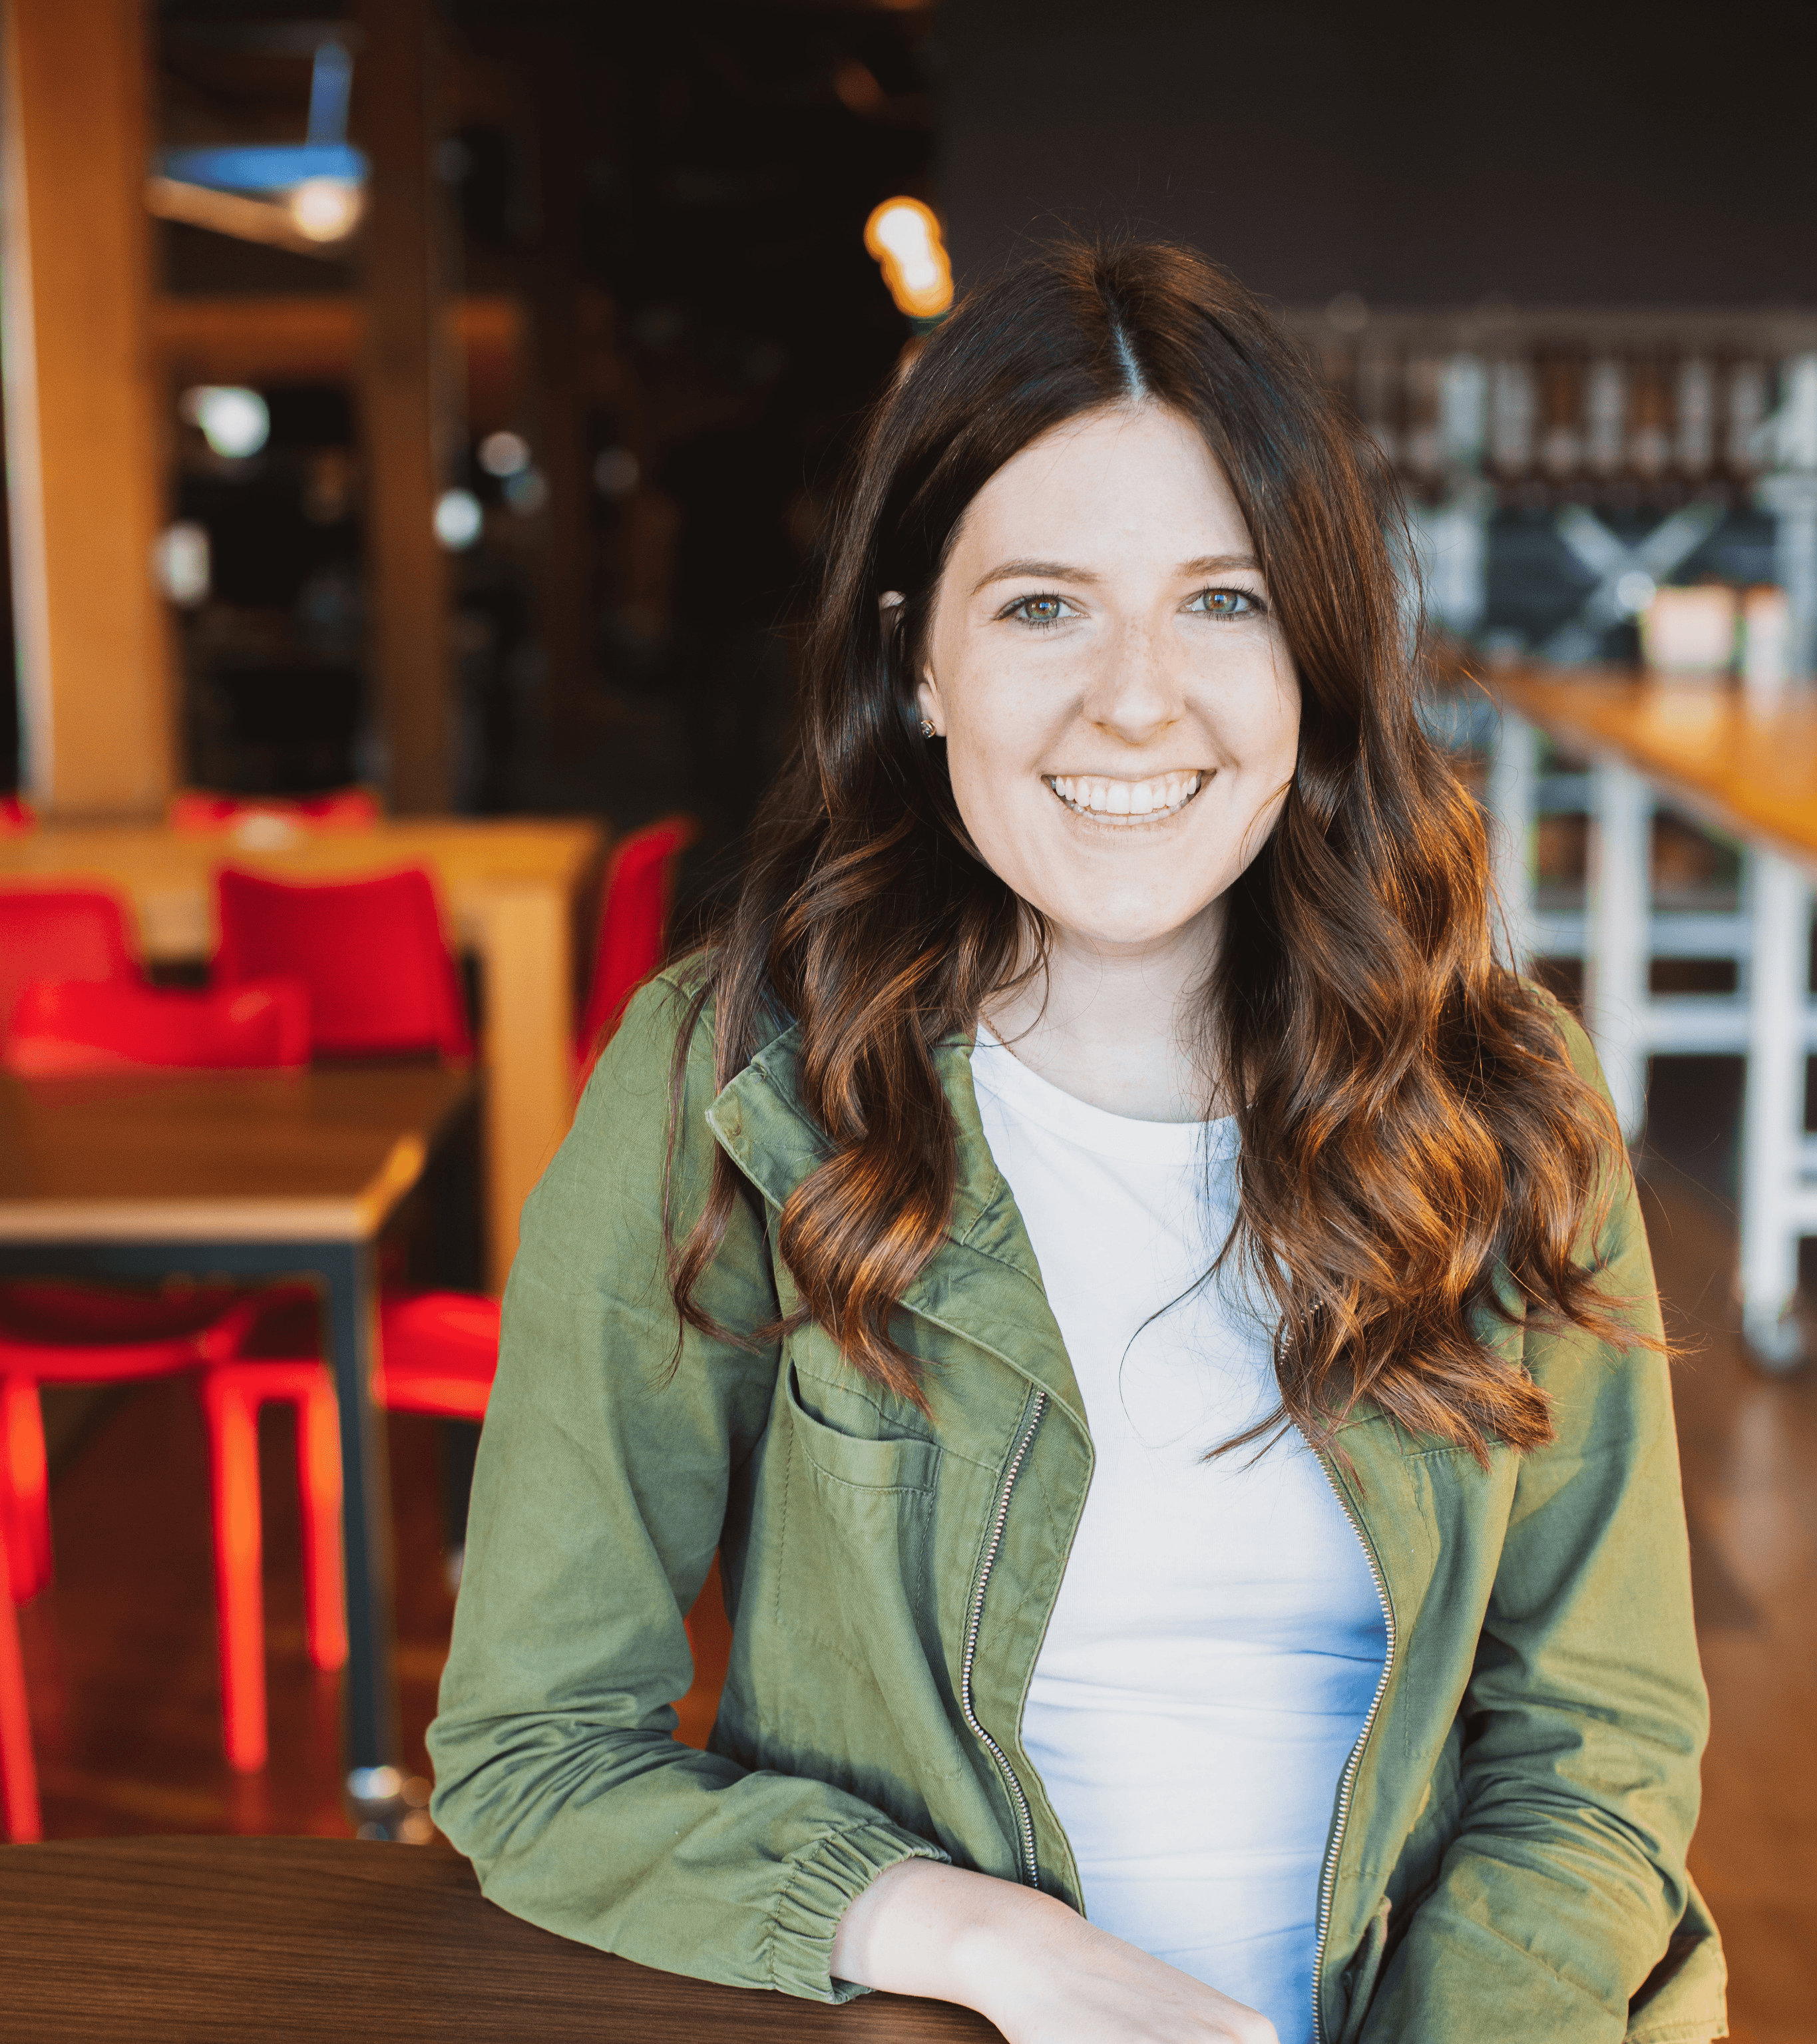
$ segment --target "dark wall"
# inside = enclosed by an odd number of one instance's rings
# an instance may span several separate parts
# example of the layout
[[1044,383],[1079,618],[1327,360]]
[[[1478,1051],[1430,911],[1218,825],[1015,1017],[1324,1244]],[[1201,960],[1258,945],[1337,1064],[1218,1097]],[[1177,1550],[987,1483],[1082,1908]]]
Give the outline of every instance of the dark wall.
[[1259,290],[1292,303],[1319,303],[1350,290],[1379,305],[1459,305],[1496,296],[1527,305],[1735,306],[1817,305],[1817,6],[1751,3],[1690,9],[1585,0],[1423,9],[1285,0],[1239,7],[1189,0],[953,0],[942,12],[943,156],[939,187],[961,279],[1058,224],[1159,229],[1199,244]]

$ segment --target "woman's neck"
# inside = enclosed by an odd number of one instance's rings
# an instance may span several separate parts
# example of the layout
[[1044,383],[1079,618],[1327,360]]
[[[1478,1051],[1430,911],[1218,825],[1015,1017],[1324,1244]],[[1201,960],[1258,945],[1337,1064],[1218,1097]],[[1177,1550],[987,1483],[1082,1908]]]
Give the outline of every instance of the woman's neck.
[[1226,1111],[1204,1070],[1194,1012],[1216,959],[1222,903],[1214,903],[1187,926],[1140,947],[1108,947],[1065,931],[1054,931],[1046,970],[986,1004],[984,1020],[1020,1061],[1063,1092],[1108,1112],[1143,1120],[1193,1122]]

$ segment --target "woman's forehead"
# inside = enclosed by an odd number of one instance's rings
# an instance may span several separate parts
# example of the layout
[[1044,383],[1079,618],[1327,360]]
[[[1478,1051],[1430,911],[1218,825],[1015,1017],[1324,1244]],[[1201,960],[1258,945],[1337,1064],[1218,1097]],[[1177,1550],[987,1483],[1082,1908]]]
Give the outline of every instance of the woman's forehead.
[[1064,421],[1023,448],[993,475],[966,507],[947,559],[947,577],[969,590],[1003,569],[1031,573],[1071,568],[1082,578],[1138,559],[1151,565],[1158,557],[1178,563],[1212,558],[1237,559],[1254,553],[1248,528],[1220,465],[1195,425],[1177,411],[1151,402],[1098,409]]

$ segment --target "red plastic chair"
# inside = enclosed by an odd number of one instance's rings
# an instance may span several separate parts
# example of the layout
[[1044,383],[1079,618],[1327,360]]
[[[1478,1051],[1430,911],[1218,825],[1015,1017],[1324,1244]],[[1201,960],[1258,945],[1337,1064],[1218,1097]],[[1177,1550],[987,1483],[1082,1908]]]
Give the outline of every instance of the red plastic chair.
[[0,886],[0,1037],[6,1032],[20,996],[29,986],[48,980],[141,983],[123,903],[112,893],[93,887],[29,885]]
[[377,797],[368,789],[355,787],[305,797],[239,797],[192,790],[180,791],[171,797],[166,816],[170,828],[186,833],[232,832],[262,821],[315,832],[370,829],[381,820],[382,811]]
[[199,1386],[210,1444],[217,1623],[225,1750],[231,1767],[244,1773],[260,1771],[268,1759],[262,1565],[262,1503],[257,1433],[258,1412],[267,1402],[288,1402],[295,1408],[298,1485],[302,1508],[306,1643],[312,1664],[321,1669],[339,1669],[348,1654],[341,1526],[341,1466],[337,1407],[330,1373],[317,1358],[309,1358],[217,1361],[202,1374]]
[[44,1443],[38,1394],[40,1385],[116,1385],[198,1368],[209,1358],[204,1338],[234,1307],[236,1294],[225,1285],[202,1286],[163,1295],[45,1281],[0,1286],[0,1512],[7,1520],[13,1600],[26,1602],[48,1585],[52,1572]]
[[666,927],[672,904],[676,862],[699,836],[699,825],[691,816],[670,816],[631,834],[618,846],[609,865],[593,971],[576,1048],[577,1059],[584,1072],[614,1032],[632,993],[663,962]]
[[126,982],[60,981],[30,986],[19,997],[0,1057],[12,1070],[28,1077],[56,1076],[147,1066],[207,1068],[281,1068],[306,1064],[310,1052],[308,989],[298,979],[271,979],[201,993],[154,989]]
[[[217,1544],[222,1662],[230,1761],[248,1772],[265,1764],[266,1729],[259,1531],[262,1508],[255,1415],[248,1403],[262,1395],[306,1394],[314,1400],[299,1412],[299,1473],[305,1529],[305,1591],[314,1657],[317,1602],[341,1608],[340,1471],[337,1414],[325,1366],[319,1358],[319,1320],[313,1297],[295,1286],[274,1289],[238,1325],[232,1339],[236,1360],[213,1366],[202,1379],[216,1458]],[[461,1293],[399,1289],[382,1297],[374,1397],[381,1408],[478,1421],[482,1420],[496,1367],[501,1310],[497,1299]],[[337,1666],[345,1654],[344,1630],[336,1642],[340,1658],[317,1664]]]
[[[496,1367],[501,1314],[500,1301],[482,1294],[399,1286],[386,1288],[381,1299],[378,1350],[374,1378],[374,1400],[383,1409],[478,1421],[483,1418]],[[232,1336],[232,1354],[250,1367],[305,1363],[321,1369],[319,1315],[314,1295],[299,1285],[285,1285],[263,1293]]]
[[472,1047],[457,966],[445,940],[436,890],[428,873],[417,867],[355,881],[293,885],[228,866],[216,874],[219,946],[213,964],[216,984],[232,986],[274,976],[294,976],[307,983],[310,1007],[312,1048],[317,1055],[357,1057],[432,1051],[454,1060],[471,1058]]
[[305,1497],[305,1627],[311,1660],[325,1669],[343,1665],[347,1652],[339,1515],[339,1435],[332,1386],[319,1361],[304,1368],[241,1363],[232,1358],[262,1304],[217,1285],[159,1299],[67,1284],[13,1284],[0,1293],[0,1512],[10,1551],[10,1610],[46,1589],[53,1574],[45,1453],[39,1396],[41,1385],[116,1384],[196,1370],[209,1436],[213,1499],[216,1578],[225,1741],[231,1765],[255,1772],[266,1760],[256,1420],[258,1407],[276,1398],[297,1405],[300,1487]]
[[379,1361],[375,1394],[383,1408],[477,1421],[483,1420],[496,1369],[500,1331],[501,1301],[488,1296],[455,1292],[400,1289],[386,1292],[381,1304]]
[[0,796],[0,835],[9,835],[35,828],[37,820],[36,810],[30,802],[15,792]]
[[[0,1816],[3,1816],[6,1834],[14,1842],[34,1842],[42,1837],[29,1708],[14,1608],[10,1597],[0,1593]],[[10,1576],[6,1524],[0,1515],[0,1586],[3,1586]]]

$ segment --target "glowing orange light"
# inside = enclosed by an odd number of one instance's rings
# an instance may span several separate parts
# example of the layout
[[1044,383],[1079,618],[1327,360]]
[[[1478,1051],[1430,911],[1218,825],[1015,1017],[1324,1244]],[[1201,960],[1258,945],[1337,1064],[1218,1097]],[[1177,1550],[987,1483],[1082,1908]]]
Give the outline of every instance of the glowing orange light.
[[865,247],[881,266],[886,286],[899,311],[919,320],[939,318],[951,309],[954,294],[950,263],[937,217],[926,205],[910,197],[897,197],[881,203],[869,216],[864,230]]

